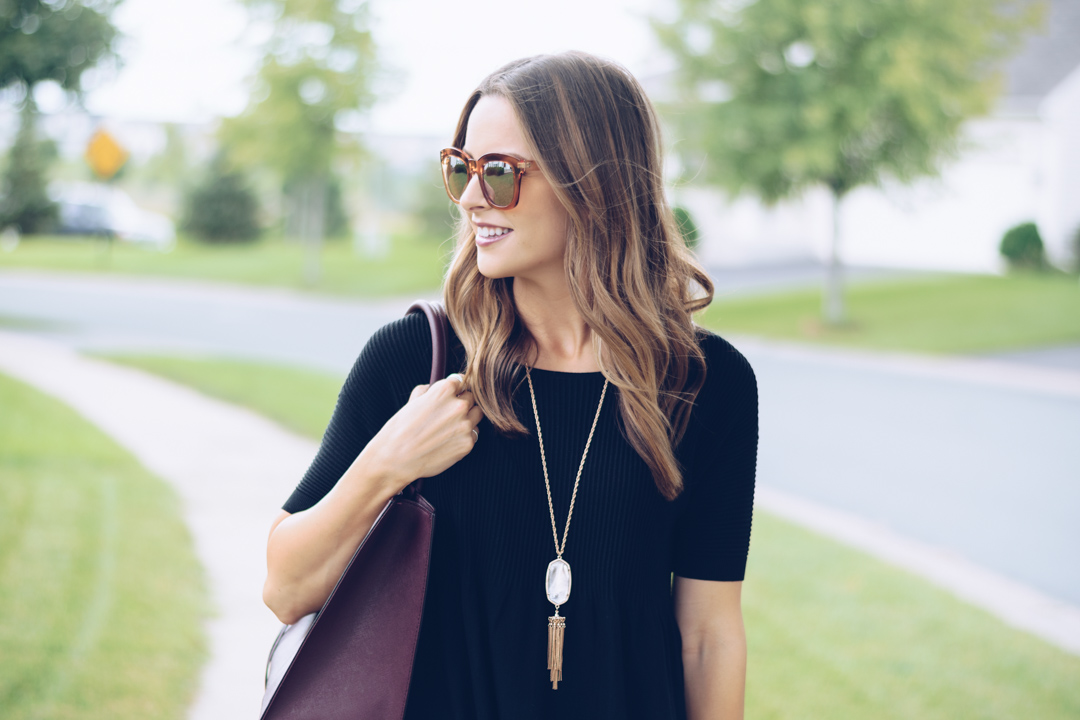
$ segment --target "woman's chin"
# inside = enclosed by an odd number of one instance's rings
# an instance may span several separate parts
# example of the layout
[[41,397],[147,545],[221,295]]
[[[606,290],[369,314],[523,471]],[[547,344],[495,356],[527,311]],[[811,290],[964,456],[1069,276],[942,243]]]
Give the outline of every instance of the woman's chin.
[[485,262],[477,260],[477,268],[481,275],[492,280],[501,278],[512,277],[512,273],[507,271],[506,269],[495,263]]

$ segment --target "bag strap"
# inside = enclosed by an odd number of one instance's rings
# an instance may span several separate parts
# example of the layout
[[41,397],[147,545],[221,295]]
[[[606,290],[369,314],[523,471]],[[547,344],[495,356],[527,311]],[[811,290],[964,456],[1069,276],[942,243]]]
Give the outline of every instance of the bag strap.
[[[427,317],[432,335],[432,361],[430,379],[431,384],[446,377],[446,363],[448,348],[448,318],[444,306],[438,302],[430,302],[422,299],[414,302],[406,312],[406,316],[415,312],[423,312]],[[403,491],[407,496],[414,497],[420,494],[423,483],[423,478],[418,478]]]

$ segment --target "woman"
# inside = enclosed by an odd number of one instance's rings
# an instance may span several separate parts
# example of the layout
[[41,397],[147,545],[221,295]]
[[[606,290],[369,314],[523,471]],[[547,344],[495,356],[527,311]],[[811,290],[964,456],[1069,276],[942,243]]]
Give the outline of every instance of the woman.
[[485,79],[462,111],[452,146],[441,153],[447,191],[460,208],[457,250],[442,290],[453,330],[448,363],[463,372],[427,386],[432,341],[422,313],[383,326],[367,343],[345,383],[318,455],[273,525],[269,540],[265,603],[287,624],[319,608],[385,502],[414,479],[425,477],[424,494],[437,510],[428,588],[406,714],[410,720],[720,719],[742,717],[746,652],[739,596],[748,550],[758,435],[756,380],[746,360],[723,338],[694,326],[691,315],[711,303],[713,284],[683,243],[663,194],[657,119],[639,84],[620,66],[580,52],[516,60]]

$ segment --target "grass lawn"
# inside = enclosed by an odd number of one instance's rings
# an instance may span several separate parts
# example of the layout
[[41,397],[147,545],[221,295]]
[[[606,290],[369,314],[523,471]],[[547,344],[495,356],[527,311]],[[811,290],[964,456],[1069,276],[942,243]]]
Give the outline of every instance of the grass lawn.
[[[1080,660],[965,604],[917,577],[763,513],[756,513],[744,604],[749,646],[747,717],[758,719],[850,719],[943,720],[1035,718],[1053,720],[1080,717]],[[251,366],[248,373],[273,378],[273,393],[261,389],[259,382],[234,383],[241,363],[141,358],[133,363],[146,369],[169,368],[168,376],[271,416],[295,402],[295,417],[311,418],[294,426],[316,439],[323,430],[332,406],[340,381],[291,370]]]
[[322,255],[322,280],[314,287],[305,286],[303,249],[297,244],[269,238],[250,245],[216,246],[181,240],[172,252],[162,253],[116,242],[111,244],[97,239],[34,237],[25,238],[13,252],[0,252],[0,269],[24,268],[55,271],[95,272],[205,280],[302,289],[332,294],[368,297],[381,297],[430,291],[439,288],[452,245],[424,239],[399,236],[391,240],[389,253],[379,260],[356,255],[350,243],[342,241],[326,243]]
[[138,368],[195,388],[209,395],[250,408],[285,427],[308,437],[319,439],[326,428],[344,378],[308,370],[226,359],[205,359],[117,354],[100,356],[105,359]]
[[1080,659],[1008,626],[917,577],[759,511],[756,515],[743,602],[749,647],[747,717],[756,719],[911,720],[1019,719],[1063,720],[1080,716]]
[[820,318],[820,290],[810,290],[715,302],[696,318],[700,324],[717,330],[798,341],[848,345],[881,350],[939,353],[975,353],[1080,342],[1080,284],[1075,276],[1022,274],[1005,277],[962,275],[928,279],[853,284],[845,292],[851,324],[838,328],[823,327]]
[[201,624],[208,606],[204,580],[174,494],[101,432],[59,402],[5,376],[0,376],[0,641],[0,717],[6,719],[143,720],[147,718],[182,718],[195,690],[198,670],[208,654]]

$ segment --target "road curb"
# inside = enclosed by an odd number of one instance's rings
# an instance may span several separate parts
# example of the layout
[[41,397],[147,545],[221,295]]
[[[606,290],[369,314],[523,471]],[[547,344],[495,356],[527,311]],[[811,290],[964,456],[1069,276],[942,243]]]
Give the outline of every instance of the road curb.
[[1080,400],[1080,372],[1035,366],[993,359],[927,355],[908,353],[870,351],[850,348],[824,347],[768,339],[752,336],[724,334],[725,339],[747,354],[762,354],[805,361],[837,367],[857,369],[1029,392]]

